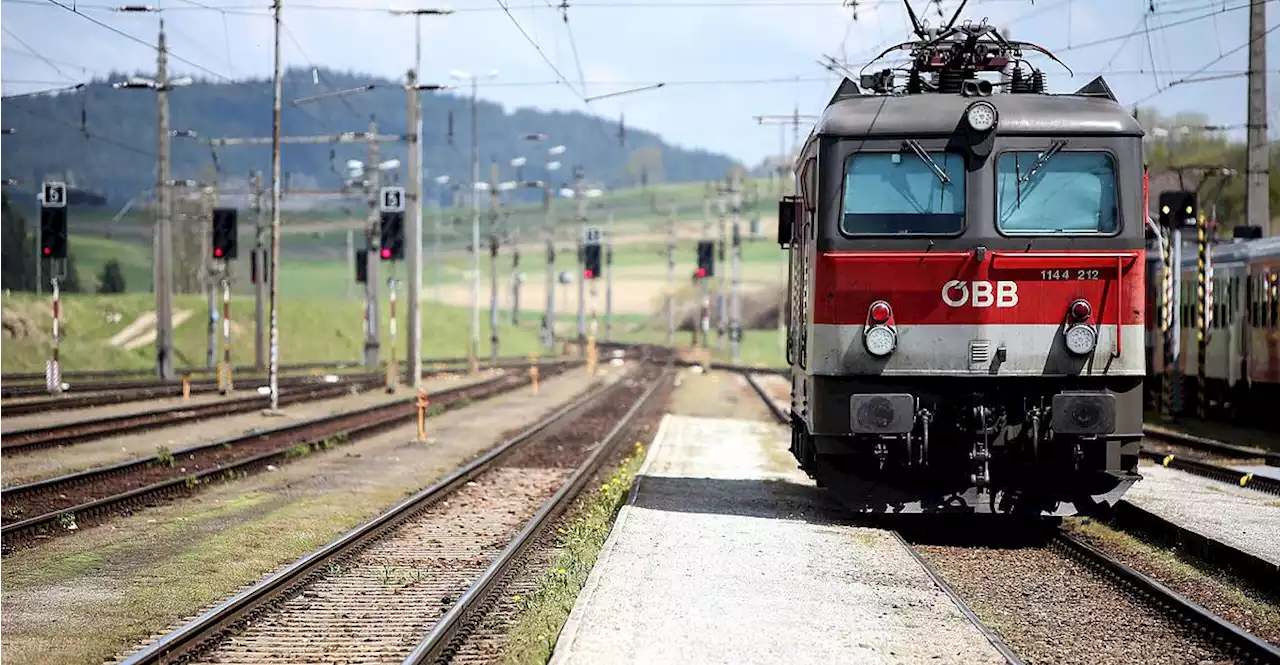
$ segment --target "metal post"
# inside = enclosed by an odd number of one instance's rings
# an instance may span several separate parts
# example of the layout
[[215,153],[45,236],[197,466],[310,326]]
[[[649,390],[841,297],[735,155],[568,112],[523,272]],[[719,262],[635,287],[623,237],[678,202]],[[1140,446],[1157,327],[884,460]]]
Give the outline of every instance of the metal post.
[[272,138],[272,189],[271,210],[272,234],[270,267],[268,271],[270,312],[269,373],[270,411],[277,412],[279,407],[278,375],[279,371],[278,282],[280,243],[281,155],[281,117],[283,70],[283,63],[281,55],[281,0],[273,0],[274,30],[274,76]]
[[517,233],[512,242],[512,272],[511,277],[512,299],[512,326],[520,326],[520,289],[519,268],[520,254],[518,232],[517,227]]
[[167,41],[163,23],[161,19],[157,50],[157,192],[157,255],[155,260],[156,330],[156,356],[158,377],[163,380],[174,379],[173,354],[172,299],[173,284],[171,211],[170,188],[170,131],[168,93]]
[[233,390],[231,347],[231,285],[229,279],[225,278],[222,280],[223,326],[223,372],[225,372],[225,380],[221,383],[223,395],[228,394]]
[[255,299],[255,367],[260,370],[266,368],[266,325],[267,277],[266,241],[262,199],[264,195],[261,172],[255,171],[252,177],[253,197],[253,210],[255,214],[255,253],[254,258],[257,277],[254,287]]
[[1250,37],[1248,67],[1246,191],[1246,219],[1248,224],[1258,226],[1270,235],[1280,235],[1280,227],[1273,227],[1269,205],[1269,158],[1266,51],[1267,47],[1266,2],[1256,1],[1250,3],[1249,28]]
[[[576,168],[574,188],[576,208],[579,225],[578,242],[578,267],[577,271],[578,291],[578,321],[577,328],[579,344],[585,345],[586,332],[585,312],[584,241],[587,222],[584,175],[582,168]],[[580,346],[584,350],[586,346]]]
[[742,336],[741,323],[741,261],[742,257],[741,248],[741,213],[742,201],[741,184],[735,175],[732,188],[731,252],[731,282],[729,332],[731,356],[731,362],[736,363],[740,360],[740,345]]
[[479,337],[479,303],[480,273],[479,244],[480,240],[479,225],[479,199],[477,186],[480,181],[478,134],[478,121],[476,101],[477,91],[477,80],[473,77],[471,81],[472,86],[471,105],[472,163],[471,194],[472,220],[472,305],[471,342],[469,350],[469,372],[475,375],[478,371]]
[[605,314],[605,329],[604,338],[606,342],[612,342],[613,291],[613,273],[612,269],[613,249],[613,229],[614,215],[611,211],[608,215],[605,236],[605,245],[604,268],[606,275]]
[[346,233],[346,261],[348,279],[345,281],[346,285],[346,298],[352,298],[352,286],[356,277],[356,263],[355,254],[354,229],[348,229]]
[[673,205],[669,214],[667,251],[668,283],[667,294],[665,300],[665,306],[667,317],[667,346],[675,345],[676,313],[675,309],[676,287],[675,273],[676,261],[677,235],[676,220],[676,209]]
[[556,323],[556,308],[555,304],[556,270],[555,231],[553,207],[554,191],[552,184],[549,179],[545,185],[544,220],[546,239],[546,271],[547,285],[544,340],[544,345],[548,352],[554,350]]
[[51,279],[52,295],[52,336],[51,359],[47,375],[47,386],[52,394],[62,394],[62,383],[60,373],[59,347],[61,331],[59,278],[54,275]]
[[1209,331],[1209,309],[1210,303],[1208,293],[1208,256],[1209,244],[1207,234],[1207,225],[1205,215],[1201,212],[1196,220],[1197,246],[1197,296],[1196,300],[1197,376],[1196,403],[1197,416],[1203,419],[1206,415],[1207,399],[1206,360]]
[[397,284],[395,278],[388,278],[389,312],[390,356],[386,366],[386,391],[390,393],[395,391],[397,382],[396,377],[398,373],[398,365],[395,352],[396,347],[397,327],[396,309],[397,293]]
[[717,256],[716,260],[720,267],[718,271],[718,288],[716,296],[717,324],[717,350],[723,352],[725,347],[728,320],[727,303],[727,291],[728,281],[725,273],[727,240],[726,235],[726,201],[723,192],[719,192],[717,199],[717,227],[718,231]]
[[1161,316],[1160,323],[1163,345],[1163,355],[1161,405],[1160,411],[1163,417],[1170,418],[1174,417],[1173,404],[1173,380],[1176,357],[1174,350],[1176,329],[1174,325],[1177,293],[1174,287],[1175,281],[1175,271],[1173,261],[1172,236],[1170,232],[1162,258],[1161,293]]
[[207,336],[206,369],[214,369],[217,362],[217,327],[218,309],[216,303],[218,286],[211,266],[207,266],[205,275],[207,302]]
[[[408,88],[407,126],[409,131],[409,138],[407,150],[407,185],[406,198],[409,241],[408,266],[408,305],[407,310],[409,331],[406,347],[407,360],[410,384],[415,390],[421,386],[422,362],[422,325],[420,312],[422,283],[423,226],[422,221],[423,202],[422,145],[422,121],[416,70],[410,69],[407,74]],[[420,18],[415,23],[416,29],[420,30]]]
[[498,328],[498,275],[497,260],[500,241],[498,234],[498,226],[500,203],[500,193],[498,189],[498,167],[495,159],[491,164],[491,171],[489,195],[490,199],[490,289],[491,293],[489,313],[491,352],[491,362],[497,364],[499,343]]
[[367,199],[369,207],[366,229],[366,273],[365,292],[367,325],[364,349],[364,365],[373,370],[379,365],[380,337],[379,271],[380,261],[380,203],[379,199],[380,171],[377,166],[379,161],[379,148],[375,138],[377,134],[377,123],[371,118],[369,126],[368,160],[365,166],[364,176],[367,189]]

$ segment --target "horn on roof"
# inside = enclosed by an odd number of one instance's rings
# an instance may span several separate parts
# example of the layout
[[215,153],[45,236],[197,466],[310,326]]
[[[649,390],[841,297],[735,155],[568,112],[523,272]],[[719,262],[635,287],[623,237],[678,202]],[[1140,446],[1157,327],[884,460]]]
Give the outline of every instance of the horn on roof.
[[1113,92],[1102,76],[1098,76],[1074,93],[1081,96],[1104,97],[1114,102],[1118,101]]

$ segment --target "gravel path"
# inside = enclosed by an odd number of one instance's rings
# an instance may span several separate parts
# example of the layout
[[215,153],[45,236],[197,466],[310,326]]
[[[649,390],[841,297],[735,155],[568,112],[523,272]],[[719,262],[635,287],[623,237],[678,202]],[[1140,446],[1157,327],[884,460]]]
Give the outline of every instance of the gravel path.
[[[242,435],[258,430],[279,427],[295,422],[328,414],[338,410],[352,410],[407,398],[408,391],[402,390],[391,396],[380,390],[372,390],[360,394],[307,402],[282,407],[284,417],[267,416],[255,411],[208,420],[131,433],[61,448],[52,448],[5,458],[0,470],[0,478],[5,486],[23,483],[143,456],[155,454],[161,445],[171,450]],[[500,369],[480,373],[476,379],[460,375],[446,375],[425,380],[422,384],[430,391],[490,378]]]
[[1142,465],[1139,470],[1144,477],[1125,494],[1125,500],[1183,527],[1255,555],[1280,566],[1280,497],[1236,486],[1157,465]]
[[1235,662],[1196,634],[1122,592],[1117,587],[1056,550],[1038,547],[991,548],[919,545],[915,549],[974,610],[1029,665],[1052,663],[1062,665],[1219,665]]
[[551,665],[639,663],[998,663],[1004,661],[888,532],[834,524],[840,511],[791,466],[780,465],[769,449],[779,445],[776,428],[760,423],[668,415],[663,422],[629,503],[625,505],[558,641]]

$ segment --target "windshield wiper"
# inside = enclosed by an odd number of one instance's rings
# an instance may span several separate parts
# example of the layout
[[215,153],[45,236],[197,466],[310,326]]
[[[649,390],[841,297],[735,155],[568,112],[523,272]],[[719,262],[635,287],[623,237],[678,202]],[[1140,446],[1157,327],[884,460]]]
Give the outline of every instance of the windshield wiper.
[[1025,175],[1020,176],[1018,180],[1019,184],[1026,184],[1035,174],[1041,168],[1058,152],[1066,145],[1066,140],[1059,140],[1051,143],[1050,147],[1044,152],[1040,154],[1029,170]]
[[931,168],[942,184],[950,184],[951,180],[947,174],[931,157],[915,139],[907,139],[904,143],[923,161]]

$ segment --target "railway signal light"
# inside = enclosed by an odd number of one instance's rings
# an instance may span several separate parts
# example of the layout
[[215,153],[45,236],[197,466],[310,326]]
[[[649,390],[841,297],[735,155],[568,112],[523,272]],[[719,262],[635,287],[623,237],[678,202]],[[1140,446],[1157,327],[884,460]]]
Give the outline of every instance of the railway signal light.
[[1171,191],[1161,193],[1158,199],[1159,210],[1158,219],[1160,224],[1165,227],[1184,226],[1195,226],[1198,215],[1198,205],[1196,193],[1188,191]]
[[583,251],[584,279],[595,279],[599,278],[602,272],[601,267],[601,246],[597,243],[591,243],[584,245]]
[[357,283],[365,283],[367,280],[367,270],[368,250],[358,248],[354,250],[354,260]]
[[380,256],[382,260],[402,260],[404,256],[404,213],[400,211],[388,211],[381,214]]
[[67,209],[64,205],[59,207],[41,207],[41,256],[52,259],[65,259],[67,255]]
[[231,261],[237,257],[237,229],[238,211],[233,208],[214,208],[212,215],[212,258]]
[[698,278],[714,277],[714,242],[710,240],[699,240],[697,248],[697,269],[696,274]]

